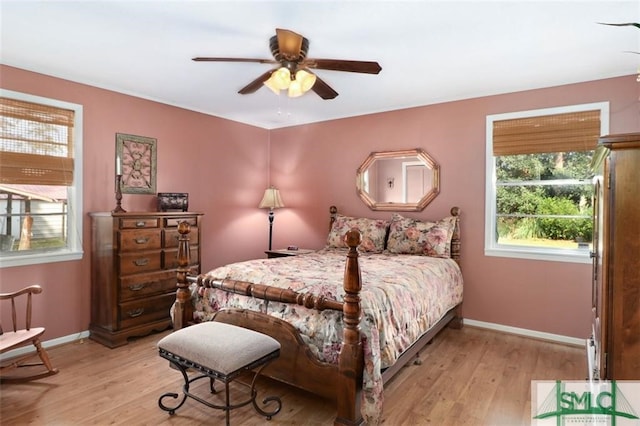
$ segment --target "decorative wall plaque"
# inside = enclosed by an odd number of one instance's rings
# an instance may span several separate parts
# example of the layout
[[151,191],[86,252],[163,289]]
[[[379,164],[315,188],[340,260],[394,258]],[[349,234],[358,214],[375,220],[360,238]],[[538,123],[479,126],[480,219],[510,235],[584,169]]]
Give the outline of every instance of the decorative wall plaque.
[[116,175],[122,175],[121,192],[129,194],[156,194],[156,156],[156,139],[152,138],[118,133],[116,135]]

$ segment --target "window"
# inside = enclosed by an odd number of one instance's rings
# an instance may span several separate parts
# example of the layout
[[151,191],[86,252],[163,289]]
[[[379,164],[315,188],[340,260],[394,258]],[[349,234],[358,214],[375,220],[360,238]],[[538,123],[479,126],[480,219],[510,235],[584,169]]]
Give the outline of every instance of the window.
[[590,162],[599,136],[608,132],[608,102],[487,116],[486,164],[485,255],[589,263],[589,252],[593,227],[593,188]]
[[82,255],[82,106],[65,102],[0,89],[0,266],[5,267],[80,259]]

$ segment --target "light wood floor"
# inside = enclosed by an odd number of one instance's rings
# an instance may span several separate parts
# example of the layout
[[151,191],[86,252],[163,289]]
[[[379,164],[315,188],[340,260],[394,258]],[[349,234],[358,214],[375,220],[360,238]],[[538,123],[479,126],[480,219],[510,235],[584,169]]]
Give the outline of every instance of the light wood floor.
[[[420,355],[421,365],[410,364],[388,383],[385,390],[384,425],[510,425],[530,425],[530,380],[584,379],[586,368],[583,349],[465,326],[462,330],[444,329]],[[180,392],[182,379],[178,372],[169,368],[168,362],[157,355],[156,343],[164,334],[156,334],[133,340],[125,347],[110,349],[88,340],[48,349],[53,364],[61,370],[59,374],[39,381],[21,384],[5,384],[0,387],[0,424],[9,425],[224,425],[224,412],[210,409],[189,398],[173,417],[158,407],[158,397],[165,392]],[[331,425],[335,414],[333,404],[304,392],[265,379],[260,381],[259,396],[276,395],[283,400],[283,410],[267,424],[274,425]],[[261,425],[267,423],[248,406],[231,412],[231,425]],[[191,391],[208,386],[203,379],[202,385],[193,385]]]

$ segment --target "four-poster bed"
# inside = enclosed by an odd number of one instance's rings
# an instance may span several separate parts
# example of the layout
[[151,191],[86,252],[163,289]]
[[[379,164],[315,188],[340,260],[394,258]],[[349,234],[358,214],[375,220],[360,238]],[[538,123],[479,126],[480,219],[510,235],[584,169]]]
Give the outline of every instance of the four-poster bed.
[[[449,218],[435,222],[420,222],[395,215],[390,222],[364,219],[378,228],[385,242],[384,249],[372,234],[379,231],[365,228],[348,231],[338,244],[341,248],[325,249],[313,254],[277,259],[262,259],[225,266],[197,277],[189,275],[189,224],[179,225],[179,240],[176,302],[172,310],[175,330],[196,322],[210,320],[220,321],[248,328],[275,337],[282,346],[280,358],[264,371],[265,375],[335,401],[337,406],[336,425],[351,425],[380,421],[382,383],[387,381],[445,326],[461,327],[462,279],[459,268],[460,256],[459,208],[453,207]],[[429,250],[438,247],[435,251],[405,255],[406,248],[392,238],[415,233],[416,229],[434,240],[429,242]],[[418,275],[437,289],[430,293],[426,287],[414,293],[408,293],[387,275],[400,282],[404,275]],[[344,235],[345,226],[363,221],[338,215],[332,206],[331,222],[334,235]],[[398,301],[376,303],[377,293],[394,293],[403,294]],[[338,274],[335,259],[339,259],[342,277],[339,289],[329,286]],[[312,270],[316,264],[308,283],[299,281],[295,275],[308,276],[305,270]],[[378,269],[381,284],[372,282],[370,269]],[[412,300],[429,299],[426,309]],[[409,311],[421,311],[419,319],[409,318]],[[389,272],[394,263],[398,265],[398,271]],[[434,294],[446,293],[440,301]],[[402,329],[397,335],[392,332],[394,327]],[[339,336],[325,337],[322,332]],[[281,269],[283,277],[274,277]],[[400,311],[403,305],[408,312]]]

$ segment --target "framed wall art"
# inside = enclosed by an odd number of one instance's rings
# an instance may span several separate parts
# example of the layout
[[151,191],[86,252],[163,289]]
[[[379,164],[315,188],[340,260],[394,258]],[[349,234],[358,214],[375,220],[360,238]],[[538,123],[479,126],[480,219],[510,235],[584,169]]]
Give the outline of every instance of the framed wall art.
[[156,148],[157,140],[153,138],[117,133],[116,136],[116,175],[121,175],[121,192],[129,194],[156,194],[156,189],[157,157]]

